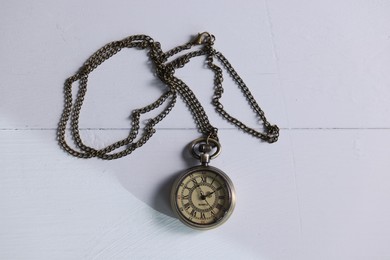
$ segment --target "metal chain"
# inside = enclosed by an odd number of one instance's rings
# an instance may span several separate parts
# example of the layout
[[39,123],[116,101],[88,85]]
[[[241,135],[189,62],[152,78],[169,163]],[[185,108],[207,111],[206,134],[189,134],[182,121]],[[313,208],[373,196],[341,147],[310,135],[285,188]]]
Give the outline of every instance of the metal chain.
[[[108,160],[120,158],[129,154],[146,143],[155,132],[154,126],[167,116],[174,106],[177,98],[177,93],[181,96],[190,110],[201,133],[207,138],[218,140],[217,129],[211,125],[203,107],[190,88],[181,80],[173,75],[176,69],[184,67],[193,57],[206,56],[206,62],[208,66],[214,73],[214,79],[215,89],[212,103],[215,107],[217,112],[232,124],[255,137],[271,143],[277,141],[279,134],[279,127],[270,124],[248,88],[225,57],[213,48],[215,37],[208,33],[201,33],[191,42],[174,48],[164,53],[159,42],[155,42],[151,37],[144,35],[133,35],[122,40],[109,43],[98,50],[87,60],[77,73],[66,80],[64,87],[64,109],[58,127],[58,138],[60,146],[71,155],[81,158],[97,157]],[[129,136],[102,149],[95,149],[84,144],[80,136],[79,119],[81,109],[87,90],[88,75],[102,63],[124,48],[148,49],[148,56],[154,65],[158,78],[167,85],[167,90],[154,102],[142,108],[136,109],[131,113],[132,125]],[[222,85],[223,79],[222,69],[212,62],[214,57],[220,62],[241,90],[256,115],[263,121],[265,132],[263,133],[247,126],[239,120],[233,117],[223,109],[223,104],[218,100],[222,97],[223,89]],[[141,115],[160,107],[167,102],[163,111],[153,118],[149,120],[144,129],[142,136],[135,142],[139,132]],[[81,151],[76,151],[67,144],[65,137],[67,124],[70,119],[70,130],[75,144]],[[189,52],[168,63],[169,58],[185,50],[191,49],[195,45],[203,45],[201,49]],[[79,89],[73,105],[72,85],[79,81]],[[125,148],[118,152],[114,152],[119,148]]]

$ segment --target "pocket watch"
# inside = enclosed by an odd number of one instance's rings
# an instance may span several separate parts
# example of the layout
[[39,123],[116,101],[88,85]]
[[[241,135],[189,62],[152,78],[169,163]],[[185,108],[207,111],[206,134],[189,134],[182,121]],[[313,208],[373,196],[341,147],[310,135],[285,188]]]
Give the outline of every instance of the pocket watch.
[[214,139],[208,138],[199,138],[191,143],[191,150],[194,157],[200,160],[201,165],[189,168],[178,177],[173,186],[171,192],[171,202],[172,208],[179,220],[189,227],[200,230],[206,230],[214,228],[224,223],[229,218],[233,211],[235,206],[236,196],[235,190],[232,182],[228,176],[220,169],[208,165],[210,160],[218,156],[221,150],[219,142]]
[[[216,38],[208,32],[203,32],[186,44],[177,46],[165,52],[161,49],[161,44],[146,35],[132,35],[118,41],[114,41],[103,46],[89,57],[78,71],[66,80],[64,86],[64,106],[57,133],[60,146],[71,155],[80,158],[89,158],[96,157],[106,160],[118,159],[128,155],[145,144],[153,135],[156,131],[155,126],[168,115],[173,108],[179,95],[188,107],[194,117],[197,127],[204,137],[194,140],[189,147],[192,155],[200,161],[200,165],[191,168],[183,172],[174,183],[171,193],[171,203],[173,210],[182,222],[192,228],[203,230],[214,228],[225,222],[231,215],[235,207],[236,195],[232,182],[224,172],[214,167],[209,166],[209,162],[220,154],[221,150],[217,134],[218,129],[212,126],[203,107],[190,87],[180,79],[175,76],[175,70],[183,67],[193,58],[204,55],[207,68],[214,72],[214,94],[212,98],[212,103],[218,113],[229,122],[250,135],[270,143],[277,142],[279,135],[279,128],[267,121],[264,112],[260,107],[247,86],[224,55],[213,47]],[[147,51],[149,59],[152,64],[153,72],[167,88],[159,98],[150,104],[132,111],[131,116],[131,128],[128,136],[100,149],[89,146],[83,142],[80,134],[79,123],[81,110],[88,87],[88,75],[104,62],[124,48],[134,48]],[[260,132],[246,125],[238,119],[230,115],[224,108],[220,100],[224,91],[223,84],[223,68],[242,92],[252,109],[263,124],[264,131]],[[141,134],[139,134],[141,119],[142,115],[158,108],[164,104],[165,108],[147,122]],[[68,126],[72,137],[77,149],[69,145],[65,137]],[[78,81],[77,94],[72,93],[73,85]],[[183,51],[187,51],[170,61],[167,61]],[[200,49],[189,50],[198,45]],[[218,60],[219,66],[213,60]]]

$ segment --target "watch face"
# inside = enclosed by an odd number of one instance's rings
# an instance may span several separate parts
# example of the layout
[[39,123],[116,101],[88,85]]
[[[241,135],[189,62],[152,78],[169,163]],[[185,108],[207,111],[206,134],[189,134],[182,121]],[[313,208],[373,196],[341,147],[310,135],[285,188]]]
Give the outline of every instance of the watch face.
[[177,179],[172,189],[171,201],[173,209],[184,224],[196,229],[209,229],[220,225],[228,219],[234,209],[235,203],[235,193],[233,185],[228,176],[219,169],[209,166],[197,166],[187,170]]

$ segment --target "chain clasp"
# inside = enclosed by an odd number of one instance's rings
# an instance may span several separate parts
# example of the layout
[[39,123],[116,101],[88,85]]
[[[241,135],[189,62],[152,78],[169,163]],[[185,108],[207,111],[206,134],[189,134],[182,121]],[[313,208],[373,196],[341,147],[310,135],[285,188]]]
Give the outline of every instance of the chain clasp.
[[207,32],[201,32],[203,33],[198,33],[198,34],[193,40],[191,43],[194,45],[201,45],[206,43],[213,44],[215,39],[215,36]]

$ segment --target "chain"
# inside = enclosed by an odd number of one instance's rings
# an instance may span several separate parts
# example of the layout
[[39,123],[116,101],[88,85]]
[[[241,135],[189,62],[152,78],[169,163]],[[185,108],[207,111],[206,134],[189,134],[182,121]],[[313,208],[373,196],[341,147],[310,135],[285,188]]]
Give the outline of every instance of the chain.
[[[84,64],[77,73],[66,80],[64,86],[64,109],[58,127],[58,140],[61,147],[70,154],[76,157],[83,158],[96,157],[109,160],[120,158],[129,154],[146,143],[155,132],[154,126],[167,116],[174,106],[177,98],[177,93],[181,96],[191,112],[199,130],[206,138],[218,139],[218,129],[212,126],[200,102],[190,88],[181,80],[174,76],[175,70],[184,67],[193,57],[205,56],[207,65],[214,73],[214,92],[212,103],[218,113],[228,121],[252,136],[271,143],[277,141],[279,134],[279,127],[270,124],[248,88],[229,62],[222,54],[213,48],[215,37],[207,32],[198,35],[193,41],[174,48],[164,53],[159,42],[155,42],[151,37],[144,35],[136,35],[130,36],[120,41],[115,41],[107,44],[95,52]],[[89,74],[105,61],[124,48],[134,48],[142,50],[147,50],[149,58],[155,67],[156,74],[163,83],[167,86],[167,90],[154,102],[144,107],[133,110],[131,115],[132,123],[129,135],[125,138],[101,149],[95,149],[84,144],[80,136],[79,119],[81,108],[86,94]],[[220,101],[224,90],[222,86],[223,78],[222,69],[213,62],[215,58],[219,61],[241,90],[253,110],[263,123],[264,132],[260,132],[247,126],[239,120],[233,117],[225,111]],[[140,116],[163,105],[165,104],[164,109],[156,116],[148,121],[141,136],[136,141],[140,128]],[[75,143],[80,151],[71,148],[65,140],[66,128],[70,120],[70,130]],[[169,62],[169,58],[185,50],[189,50],[196,45],[202,45],[200,49],[186,53]],[[79,82],[79,89],[74,103],[72,96],[72,87],[75,82]],[[125,148],[118,152],[114,152],[119,148]]]

